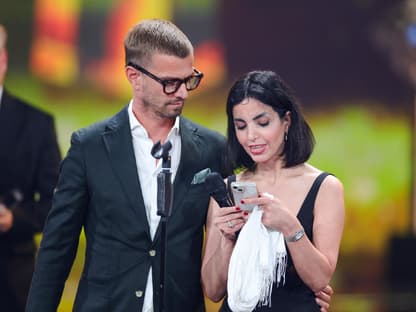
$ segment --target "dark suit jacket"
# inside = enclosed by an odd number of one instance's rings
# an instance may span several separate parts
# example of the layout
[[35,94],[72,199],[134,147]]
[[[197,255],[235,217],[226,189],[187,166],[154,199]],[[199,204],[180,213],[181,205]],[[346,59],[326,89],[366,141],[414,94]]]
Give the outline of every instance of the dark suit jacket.
[[[3,94],[0,106],[0,200],[8,197],[13,190],[21,193],[23,200],[13,208],[14,221],[12,229],[6,233],[0,233],[0,259],[9,263],[14,263],[18,257],[28,255],[34,256],[36,248],[33,238],[34,234],[41,231],[48,212],[50,208],[54,188],[56,184],[59,171],[60,153],[57,142],[53,118],[48,114],[37,109],[10,95],[7,91],[3,89]],[[30,283],[32,272],[21,267],[15,269],[11,276],[16,281],[20,280],[14,291],[14,293],[27,291]],[[0,279],[9,278],[6,271]],[[32,263],[27,263],[27,267],[33,267]]]
[[[73,133],[70,150],[64,160],[52,209],[49,215],[40,249],[28,303],[27,311],[56,311],[64,285],[76,253],[80,231],[84,227],[87,245],[84,266],[74,307],[74,311],[142,311],[147,275],[151,265],[153,269],[155,311],[158,311],[160,246],[160,226],[153,242],[151,239],[137,171],[127,110],[126,108],[110,119]],[[207,167],[220,172],[225,137],[181,117],[180,128],[182,147],[180,163],[174,183],[174,198],[172,212],[167,225],[167,233],[166,306],[166,312],[205,311],[200,279],[201,257],[204,226],[209,198],[203,184],[191,184],[194,174]]]

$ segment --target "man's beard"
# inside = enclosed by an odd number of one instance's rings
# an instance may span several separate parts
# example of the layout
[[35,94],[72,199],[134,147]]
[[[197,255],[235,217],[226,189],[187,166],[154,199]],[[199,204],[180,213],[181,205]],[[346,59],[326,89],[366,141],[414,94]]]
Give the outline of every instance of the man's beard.
[[[145,100],[143,102],[146,107],[151,108],[153,107],[156,115],[162,118],[173,119],[181,115],[183,107],[184,107],[184,100],[180,98],[174,100],[168,101],[163,104],[163,106],[156,106],[150,103],[149,101]],[[181,105],[175,105],[174,103],[178,103],[176,102],[181,102]],[[176,106],[172,109],[172,105]]]

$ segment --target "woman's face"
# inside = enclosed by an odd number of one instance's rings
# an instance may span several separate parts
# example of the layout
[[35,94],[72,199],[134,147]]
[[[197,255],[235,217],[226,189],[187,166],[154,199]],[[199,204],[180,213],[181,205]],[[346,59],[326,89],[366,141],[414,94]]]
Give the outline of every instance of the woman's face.
[[283,119],[280,118],[277,112],[273,110],[271,106],[265,104],[253,98],[247,98],[235,105],[233,109],[234,125],[238,141],[244,149],[257,164],[276,160],[282,152],[284,147],[284,136],[290,125],[290,113],[286,113]]

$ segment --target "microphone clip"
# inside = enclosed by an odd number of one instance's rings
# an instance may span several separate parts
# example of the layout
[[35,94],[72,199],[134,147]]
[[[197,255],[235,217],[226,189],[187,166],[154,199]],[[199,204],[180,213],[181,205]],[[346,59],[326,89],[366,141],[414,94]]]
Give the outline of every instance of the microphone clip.
[[157,214],[163,218],[167,218],[171,215],[173,196],[173,186],[171,180],[172,174],[170,170],[171,168],[171,158],[168,152],[172,149],[172,145],[170,141],[166,141],[163,145],[158,140],[151,149],[151,153],[154,158],[158,159],[162,158],[162,170],[158,173],[157,178],[157,185],[158,189],[157,196]]
[[153,146],[151,150],[151,153],[154,158],[159,159],[161,158],[166,159],[169,157],[169,151],[171,150],[172,146],[171,142],[168,140],[162,145],[160,141],[157,141]]

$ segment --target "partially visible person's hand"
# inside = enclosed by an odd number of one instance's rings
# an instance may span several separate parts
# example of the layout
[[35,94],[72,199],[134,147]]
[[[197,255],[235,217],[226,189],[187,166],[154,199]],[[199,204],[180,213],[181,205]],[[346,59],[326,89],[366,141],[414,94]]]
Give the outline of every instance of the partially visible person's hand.
[[321,308],[321,312],[327,312],[329,311],[330,303],[332,296],[334,292],[331,286],[329,285],[328,285],[325,287],[320,291],[315,293],[316,297],[316,301],[317,303]]
[[4,233],[10,230],[13,224],[13,213],[8,209],[7,209],[5,205],[0,203],[0,233]]

